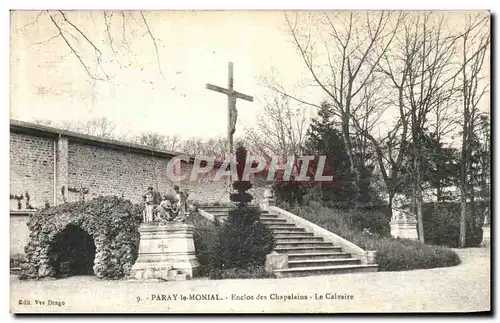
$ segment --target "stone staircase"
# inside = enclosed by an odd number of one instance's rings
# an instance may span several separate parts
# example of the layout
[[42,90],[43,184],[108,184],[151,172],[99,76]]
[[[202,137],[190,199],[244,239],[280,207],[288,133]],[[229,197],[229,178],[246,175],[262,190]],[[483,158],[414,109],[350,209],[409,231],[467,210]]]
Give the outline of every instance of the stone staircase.
[[[374,264],[364,264],[361,259],[344,250],[341,246],[329,241],[325,241],[324,237],[307,229],[282,215],[272,211],[261,211],[261,221],[265,224],[273,231],[276,242],[276,246],[274,250],[279,254],[286,254],[288,257],[288,268],[274,270],[274,274],[278,277],[292,277],[316,275],[324,275],[378,271],[378,265]],[[228,218],[229,207],[217,206],[207,206],[199,208],[212,215],[217,220],[223,222]]]

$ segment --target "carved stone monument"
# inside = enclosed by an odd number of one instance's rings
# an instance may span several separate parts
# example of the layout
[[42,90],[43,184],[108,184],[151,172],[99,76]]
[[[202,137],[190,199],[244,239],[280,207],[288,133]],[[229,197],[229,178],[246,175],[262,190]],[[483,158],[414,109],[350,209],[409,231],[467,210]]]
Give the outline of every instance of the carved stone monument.
[[142,223],[139,229],[140,235],[140,241],[138,257],[131,270],[130,276],[135,279],[144,280],[156,279],[167,280],[182,280],[189,279],[196,276],[200,265],[196,257],[193,236],[194,229],[193,225],[182,223],[169,223],[165,224],[155,223]]
[[395,238],[418,240],[417,223],[416,217],[406,211],[398,209],[392,209],[392,216],[390,224],[391,228],[391,235]]

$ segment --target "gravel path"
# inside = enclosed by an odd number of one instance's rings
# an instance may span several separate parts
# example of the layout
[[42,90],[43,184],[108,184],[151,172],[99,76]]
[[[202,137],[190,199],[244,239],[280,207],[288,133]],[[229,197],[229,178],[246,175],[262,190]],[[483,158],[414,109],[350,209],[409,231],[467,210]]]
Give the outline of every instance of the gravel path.
[[[214,281],[206,279],[197,279],[189,281],[159,282],[113,281],[101,281],[92,276],[82,276],[50,281],[19,281],[16,276],[11,276],[11,312],[129,312],[208,313],[226,312],[275,313],[321,312],[325,313],[368,312],[408,312],[437,311],[442,312],[459,311],[466,312],[490,310],[490,248],[472,248],[458,251],[463,263],[454,267],[398,272],[384,272],[327,276],[317,276],[301,278]],[[44,304],[36,304],[36,300],[44,302]],[[27,305],[20,305],[19,301],[24,301]],[[221,300],[210,300],[217,297]]]

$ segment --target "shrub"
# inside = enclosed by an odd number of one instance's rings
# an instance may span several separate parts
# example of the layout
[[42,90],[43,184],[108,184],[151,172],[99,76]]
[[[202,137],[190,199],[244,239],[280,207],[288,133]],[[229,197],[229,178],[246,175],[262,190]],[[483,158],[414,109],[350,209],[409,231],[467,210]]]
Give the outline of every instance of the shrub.
[[264,264],[266,255],[271,252],[274,247],[274,239],[269,229],[259,220],[259,212],[256,208],[244,207],[239,207],[230,211],[228,219],[222,227],[218,235],[218,252],[216,256],[219,260],[217,262],[227,268],[240,268]]
[[194,238],[195,250],[197,258],[200,264],[200,275],[209,277],[213,279],[260,278],[267,278],[273,276],[266,273],[263,266],[254,265],[247,268],[226,268],[224,263],[221,264],[221,260],[218,256],[220,251],[219,240],[220,229],[219,225],[208,220],[200,216],[193,216],[189,219],[195,227]]
[[209,276],[213,266],[214,255],[217,241],[217,232],[216,228],[200,227],[195,227],[194,237],[194,241],[196,256],[200,264],[200,275],[205,276]]
[[283,202],[291,204],[302,204],[305,196],[307,192],[313,190],[311,189],[308,190],[300,186],[302,182],[286,181],[276,181],[272,187],[277,201]]
[[350,231],[345,238],[366,250],[376,250],[378,254],[377,262],[379,266],[379,271],[396,271],[418,269],[423,269],[454,266],[460,264],[460,258],[453,250],[443,247],[423,244],[419,241],[370,236],[366,234],[357,234]]
[[59,257],[55,253],[55,240],[69,227],[76,227],[85,232],[93,238],[95,246],[95,255],[93,271],[98,278],[118,279],[128,274],[137,257],[140,236],[138,230],[140,224],[142,207],[134,204],[127,200],[109,196],[110,197],[101,197],[88,201],[82,201],[71,203],[66,203],[58,206],[40,210],[30,216],[27,224],[31,232],[29,241],[25,248],[26,261],[22,265],[22,273],[21,278],[30,278],[57,277],[57,267],[64,264],[57,263]]
[[423,269],[459,265],[460,259],[454,251],[443,247],[422,244],[418,241],[396,239],[375,234],[363,233],[359,229],[351,227],[348,223],[347,217],[341,212],[324,207],[316,203],[314,206],[306,206],[292,208],[290,211],[336,234],[357,245],[364,250],[377,250],[378,258],[379,271],[395,271],[417,269]]
[[200,275],[209,277],[212,279],[228,279],[263,278],[267,278],[274,277],[265,272],[264,266],[251,266],[247,268],[232,268],[226,269],[217,263],[221,260],[217,257],[216,257],[218,249],[218,237],[219,227],[213,223],[201,217],[193,217],[193,224],[195,225],[194,240],[196,255],[200,265]]
[[370,207],[357,207],[348,210],[344,210],[345,214],[345,218],[347,226],[359,231],[366,229],[381,236],[390,237],[390,223],[392,212],[390,208],[381,206],[372,206]]
[[[218,234],[215,258],[213,263],[215,269],[230,268],[247,268],[253,266],[260,266],[264,264],[266,255],[271,252],[275,244],[274,238],[270,229],[260,221],[260,213],[259,209],[248,206],[253,198],[247,191],[252,187],[250,181],[235,180],[233,184],[236,193],[231,194],[230,200],[237,203],[237,207],[231,209],[227,220],[223,225]],[[242,178],[243,171],[246,164],[246,157],[247,153],[245,147],[239,146],[236,152],[237,168],[238,179]]]
[[[455,248],[459,246],[460,228],[460,203],[450,203],[425,204],[423,207],[424,229],[424,234],[426,242],[430,244],[441,245]],[[481,219],[477,221],[471,218],[470,203],[469,203],[466,226],[466,247],[478,247],[482,241],[483,235],[482,223]],[[477,203],[478,210],[476,212],[482,214],[481,205]]]
[[364,229],[368,229],[372,233],[382,236],[390,237],[390,221],[392,213],[388,207],[380,206],[345,208],[331,208],[323,206],[323,203],[315,201],[309,201],[308,205],[290,207],[289,205],[282,205],[283,208],[297,210],[297,212],[308,213],[314,214],[316,219],[324,223],[332,221],[336,227],[342,227],[342,230],[347,230],[351,229],[362,232]]

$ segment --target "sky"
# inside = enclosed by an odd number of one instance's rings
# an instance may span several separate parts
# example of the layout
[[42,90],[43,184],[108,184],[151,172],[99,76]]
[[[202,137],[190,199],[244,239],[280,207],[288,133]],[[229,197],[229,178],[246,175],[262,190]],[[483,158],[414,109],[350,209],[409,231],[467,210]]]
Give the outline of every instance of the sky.
[[[143,12],[147,27],[140,12],[66,11],[66,16],[79,30],[71,27],[59,12],[12,11],[11,19],[10,118],[29,122],[38,119],[49,119],[55,121],[74,121],[105,117],[115,123],[117,134],[134,135],[144,132],[155,132],[167,135],[177,135],[183,138],[225,136],[227,127],[227,96],[205,89],[206,83],[227,87],[227,66],[229,61],[234,62],[234,90],[254,97],[254,102],[237,100],[238,118],[235,136],[243,136],[245,128],[254,126],[268,98],[272,98],[273,93],[262,84],[262,78],[274,78],[289,91],[317,105],[325,97],[318,89],[301,87],[310,76],[286,29],[284,11],[147,11]],[[54,18],[93,76],[104,78],[103,70],[111,79],[104,81],[93,81],[59,34],[50,17]],[[448,28],[459,28],[458,19],[454,19]],[[85,34],[89,42],[79,35],[79,31]],[[100,56],[100,66],[96,63]],[[485,105],[489,110],[489,101]]]
[[[16,11],[11,14],[11,101],[10,118],[20,120],[50,119],[56,121],[83,120],[94,117],[105,117],[115,122],[119,133],[132,134],[147,131],[178,135],[185,138],[225,135],[227,120],[227,96],[205,89],[206,83],[227,87],[228,61],[234,62],[234,90],[254,97],[254,103],[238,100],[237,105],[238,112],[237,135],[243,135],[245,127],[253,126],[270,92],[260,82],[261,78],[273,75],[273,69],[287,71],[283,83],[292,88],[304,71],[302,62],[284,29],[284,17],[282,12],[160,12],[156,11],[144,12],[149,28],[157,43],[159,64],[152,40],[138,12],[110,12],[104,20],[103,12],[67,12],[67,18],[80,28],[102,53],[103,67],[112,80],[93,82],[61,37],[57,37],[57,30],[47,13],[40,15],[39,11]],[[83,51],[82,60],[94,69],[96,65],[95,51],[66,23],[64,31],[69,31],[76,37],[68,36],[70,43]],[[115,55],[109,45],[106,21],[114,44]],[[52,16],[63,25],[61,14],[52,11]]]

